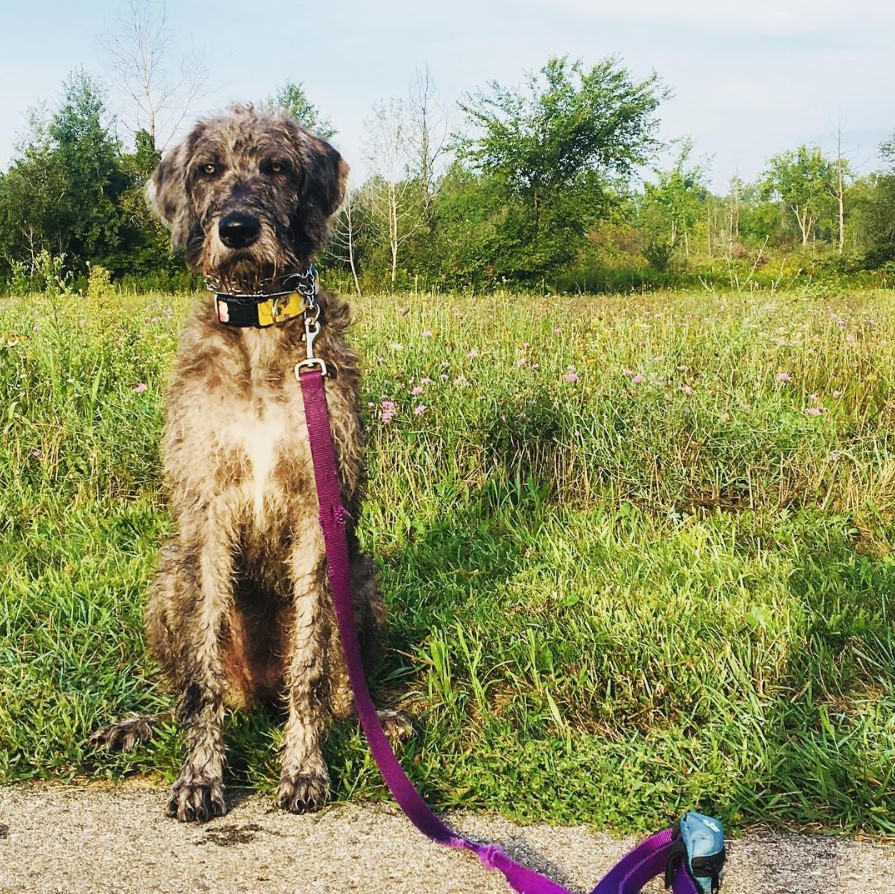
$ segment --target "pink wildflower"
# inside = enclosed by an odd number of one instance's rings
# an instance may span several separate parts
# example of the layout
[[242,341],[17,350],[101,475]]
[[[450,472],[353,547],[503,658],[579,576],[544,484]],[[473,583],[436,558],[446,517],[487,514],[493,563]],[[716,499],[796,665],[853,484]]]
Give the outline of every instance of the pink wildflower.
[[805,410],[806,415],[811,417],[815,417],[819,416],[823,413],[825,408],[821,407],[810,407]]
[[419,415],[427,411],[427,406],[421,404],[414,407],[414,414]]
[[133,390],[137,393],[144,393],[148,388],[148,384],[141,382],[135,386]]
[[580,380],[577,374],[573,372],[570,373],[567,373],[564,377],[564,381],[571,383],[574,383]]
[[389,423],[398,410],[395,402],[388,400],[383,400],[380,404],[379,418],[385,423]]
[[781,383],[791,382],[792,380],[791,375],[785,372],[779,372],[775,377],[775,381]]
[[693,390],[692,387],[686,384],[682,384],[679,389],[680,392],[688,396],[693,394]]
[[434,333],[430,330],[426,330],[422,332],[422,337],[425,338],[432,338]]
[[411,395],[416,396],[422,393],[424,389],[421,385],[417,385],[410,391]]
[[645,381],[645,377],[641,374],[637,374],[631,379],[632,383],[637,384],[643,383]]

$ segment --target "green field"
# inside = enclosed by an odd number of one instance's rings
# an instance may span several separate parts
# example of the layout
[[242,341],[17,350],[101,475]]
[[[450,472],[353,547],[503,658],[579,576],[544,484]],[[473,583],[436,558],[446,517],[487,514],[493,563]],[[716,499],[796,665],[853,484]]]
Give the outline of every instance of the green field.
[[[642,830],[656,827],[691,806],[715,813],[736,829],[754,823],[895,834],[895,309],[890,291],[831,298],[766,293],[718,295],[707,293],[595,298],[379,296],[358,300],[354,340],[364,355],[370,479],[361,536],[379,563],[390,612],[387,658],[373,681],[383,698],[400,701],[418,721],[419,735],[403,747],[402,762],[435,806],[498,810],[506,816]],[[169,696],[156,692],[141,633],[142,605],[156,550],[169,525],[159,487],[158,441],[165,376],[190,297],[121,297],[106,287],[83,298],[37,296],[0,302],[0,781],[144,776],[173,780],[180,766],[179,742],[173,726],[143,750],[127,756],[93,755],[84,743],[92,728],[114,717],[169,706]],[[259,715],[229,719],[231,781],[272,789],[277,776],[278,721]],[[335,729],[327,747],[338,799],[386,797],[357,729],[350,722]]]

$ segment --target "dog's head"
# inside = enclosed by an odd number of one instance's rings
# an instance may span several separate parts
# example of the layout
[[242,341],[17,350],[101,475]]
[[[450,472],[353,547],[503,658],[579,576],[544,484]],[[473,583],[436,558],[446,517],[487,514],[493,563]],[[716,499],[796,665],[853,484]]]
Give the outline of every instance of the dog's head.
[[343,200],[348,166],[334,148],[289,117],[237,106],[230,113],[199,122],[190,134],[164,157],[146,187],[151,206],[171,231],[173,247],[184,250],[190,268],[211,278],[229,291],[252,290],[306,266],[328,235],[328,222]]

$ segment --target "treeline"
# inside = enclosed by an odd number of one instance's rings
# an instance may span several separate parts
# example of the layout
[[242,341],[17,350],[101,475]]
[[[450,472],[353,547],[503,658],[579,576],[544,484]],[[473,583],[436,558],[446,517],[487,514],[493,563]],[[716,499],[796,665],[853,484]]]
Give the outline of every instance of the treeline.
[[[661,170],[655,160],[669,149],[657,140],[658,113],[666,92],[655,76],[639,81],[614,59],[591,66],[555,57],[517,89],[491,83],[458,103],[453,115],[439,103],[429,70],[420,72],[406,97],[375,107],[368,128],[366,181],[354,186],[333,227],[332,244],[321,265],[341,287],[362,290],[397,289],[539,288],[581,292],[707,282],[852,275],[882,282],[895,277],[895,139],[880,147],[881,169],[858,177],[841,152],[831,154],[803,145],[769,159],[761,176],[751,183],[734,178],[724,196],[711,192],[706,166],[694,157],[694,145],[686,139],[673,146],[672,164]],[[98,265],[127,287],[166,289],[194,285],[168,247],[166,234],[146,209],[142,187],[160,157],[156,128],[138,128],[129,146],[119,136],[99,83],[81,70],[68,78],[58,108],[33,114],[11,165],[0,177],[0,288],[16,291],[76,286]],[[309,100],[300,84],[289,83],[260,103],[285,109],[326,137],[337,136],[333,125]]]

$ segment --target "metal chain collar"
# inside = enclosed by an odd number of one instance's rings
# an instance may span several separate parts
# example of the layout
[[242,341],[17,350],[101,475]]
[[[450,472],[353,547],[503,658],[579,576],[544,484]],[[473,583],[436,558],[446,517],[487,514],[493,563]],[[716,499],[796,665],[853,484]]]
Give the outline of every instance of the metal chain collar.
[[[204,276],[204,282],[207,290],[219,295],[225,295],[229,297],[262,300],[279,297],[297,292],[303,296],[311,309],[316,303],[317,287],[317,269],[312,263],[305,270],[290,274],[276,281],[282,287],[278,291],[269,291],[263,287],[257,292],[227,292],[222,286],[209,276]],[[288,285],[294,281],[294,286]]]

